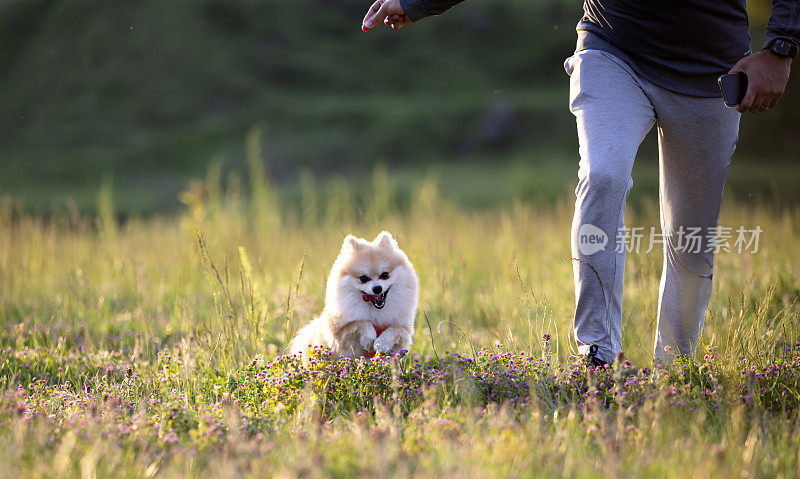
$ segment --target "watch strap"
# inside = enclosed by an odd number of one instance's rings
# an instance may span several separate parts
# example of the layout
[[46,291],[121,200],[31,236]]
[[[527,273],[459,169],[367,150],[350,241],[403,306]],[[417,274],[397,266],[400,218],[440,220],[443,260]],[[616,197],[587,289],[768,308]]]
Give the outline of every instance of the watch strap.
[[797,55],[798,51],[798,46],[791,41],[785,39],[777,38],[771,41],[768,47],[772,53],[781,57],[788,58],[793,58]]

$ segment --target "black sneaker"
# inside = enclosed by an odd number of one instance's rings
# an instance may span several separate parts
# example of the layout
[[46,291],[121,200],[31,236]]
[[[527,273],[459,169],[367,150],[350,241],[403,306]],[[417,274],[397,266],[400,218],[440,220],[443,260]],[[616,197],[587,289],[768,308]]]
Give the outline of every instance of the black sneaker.
[[584,356],[584,360],[587,366],[594,368],[600,367],[605,368],[609,363],[603,360],[597,356],[598,351],[598,347],[596,345],[592,344],[589,349],[589,352]]

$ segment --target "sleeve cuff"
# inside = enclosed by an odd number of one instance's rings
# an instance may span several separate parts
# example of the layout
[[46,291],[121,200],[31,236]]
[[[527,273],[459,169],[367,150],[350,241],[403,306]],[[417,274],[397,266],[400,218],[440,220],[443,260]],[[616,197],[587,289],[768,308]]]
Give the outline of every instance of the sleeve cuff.
[[405,13],[411,20],[415,22],[427,16],[429,16],[422,4],[422,0],[400,0],[401,7],[402,7]]
[[776,29],[768,27],[766,31],[765,37],[765,41],[763,49],[769,49],[774,40],[779,39],[791,42],[796,45],[800,46],[798,39],[792,35],[788,35],[781,32],[780,29]]

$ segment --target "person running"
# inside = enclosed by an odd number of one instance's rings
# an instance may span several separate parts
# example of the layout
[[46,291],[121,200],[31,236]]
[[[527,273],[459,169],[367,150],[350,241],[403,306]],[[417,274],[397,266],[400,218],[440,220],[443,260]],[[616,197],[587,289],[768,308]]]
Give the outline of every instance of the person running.
[[[788,82],[792,60],[800,44],[800,0],[774,0],[762,51],[751,53],[745,0],[585,0],[583,16],[577,26],[578,37],[575,52],[564,64],[570,79],[569,108],[576,118],[580,157],[571,240],[575,285],[574,333],[580,353],[594,366],[611,363],[620,348],[623,282],[625,258],[624,229],[625,202],[632,185],[631,172],[638,147],[653,126],[657,126],[659,145],[659,193],[664,262],[661,278],[653,360],[669,363],[675,354],[693,356],[711,296],[715,238],[725,179],[737,141],[741,112],[765,112],[776,105]],[[370,7],[361,26],[365,32],[383,23],[396,30],[428,16],[440,14],[463,0],[376,0]],[[731,109],[723,103],[717,79],[721,74],[744,71],[749,81],[742,103]],[[691,232],[699,239],[688,245],[685,236]]]

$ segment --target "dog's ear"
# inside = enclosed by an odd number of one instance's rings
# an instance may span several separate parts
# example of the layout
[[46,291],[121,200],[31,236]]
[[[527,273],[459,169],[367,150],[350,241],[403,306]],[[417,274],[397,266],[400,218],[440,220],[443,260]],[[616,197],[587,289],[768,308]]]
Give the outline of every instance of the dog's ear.
[[386,231],[383,231],[375,238],[374,243],[380,247],[389,249],[390,248],[396,248],[398,247],[397,243],[390,233]]
[[342,251],[352,251],[354,252],[358,250],[362,243],[362,240],[352,235],[347,235],[344,240],[342,247]]

